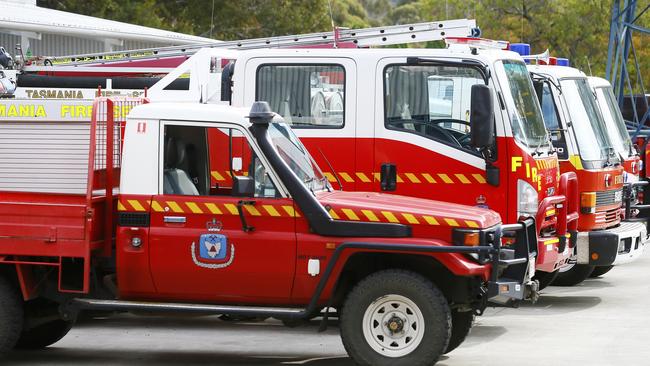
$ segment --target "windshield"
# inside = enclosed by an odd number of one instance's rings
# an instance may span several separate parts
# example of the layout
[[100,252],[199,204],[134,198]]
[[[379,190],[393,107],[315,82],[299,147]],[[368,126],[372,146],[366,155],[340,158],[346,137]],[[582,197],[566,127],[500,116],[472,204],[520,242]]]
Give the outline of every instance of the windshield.
[[560,81],[562,88],[562,92],[566,101],[581,158],[586,161],[601,160],[607,159],[612,147],[612,145],[606,133],[606,127],[602,117],[598,111],[593,92],[585,78],[578,79],[564,79]]
[[269,135],[274,147],[279,155],[302,182],[309,189],[313,192],[329,189],[329,184],[320,169],[309,154],[304,146],[289,127],[284,123],[271,123],[268,129]]
[[617,153],[619,154],[624,158],[631,157],[634,153],[634,148],[622,116],[611,87],[599,87],[595,89],[599,106],[606,125],[609,137]]
[[524,63],[519,61],[509,60],[500,62],[503,66],[503,71],[497,67],[497,73],[500,77],[507,79],[507,87],[502,88],[510,119],[514,138],[528,147],[538,148],[544,146],[550,146],[538,100],[531,80],[527,69]]

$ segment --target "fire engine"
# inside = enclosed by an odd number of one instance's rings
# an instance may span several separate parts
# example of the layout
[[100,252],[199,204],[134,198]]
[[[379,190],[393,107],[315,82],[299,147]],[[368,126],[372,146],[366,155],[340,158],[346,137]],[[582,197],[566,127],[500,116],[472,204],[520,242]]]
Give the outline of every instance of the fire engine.
[[[320,165],[328,167],[327,178],[332,183],[349,190],[373,190],[434,199],[453,199],[457,203],[494,208],[509,223],[524,217],[535,217],[538,226],[537,277],[542,288],[549,284],[571,255],[571,232],[577,232],[577,181],[572,173],[560,176],[556,156],[546,135],[538,103],[527,78],[520,78],[518,67],[523,65],[518,55],[502,50],[508,43],[452,36],[450,23],[437,23],[419,32],[414,25],[399,33],[397,27],[389,31],[346,32],[355,44],[376,44],[447,38],[451,48],[442,50],[366,49],[342,50],[296,49],[292,50],[234,51],[227,48],[260,48],[260,41],[219,44],[198,51],[175,48],[156,52],[152,58],[188,58],[174,70],[144,68],[151,73],[167,74],[148,90],[152,101],[179,101],[221,103],[243,106],[261,98],[267,99],[303,139]],[[41,83],[29,85],[30,75],[25,75],[23,87],[16,92],[25,93],[17,102],[38,101],[46,91],[26,88],[51,80],[59,86],[80,78],[57,79],[51,76],[62,74],[95,75],[98,71],[119,72],[120,59],[96,54],[53,59],[40,65],[25,66],[25,71],[47,75],[31,75]],[[495,123],[480,127],[471,135],[472,90],[480,83],[491,90],[486,113],[494,113]],[[146,62],[147,52],[133,51],[128,62]],[[229,181],[224,170],[211,172],[214,183]],[[143,67],[121,68],[124,72],[143,73]],[[299,46],[292,39],[276,43],[286,46]],[[461,24],[459,33],[466,35],[470,28]],[[398,39],[387,36],[391,32],[402,34]],[[531,294],[539,284],[530,282]],[[331,42],[319,35],[320,42]],[[265,47],[276,42],[263,41]]]
[[[643,211],[647,210],[648,206],[642,204],[646,188],[648,184],[647,180],[640,178],[640,174],[643,169],[643,161],[640,156],[635,145],[632,142],[631,138],[615,97],[611,84],[605,79],[597,77],[588,77],[590,86],[594,89],[598,106],[607,127],[607,133],[621,159],[624,170],[624,189],[623,193],[624,197],[625,213],[624,217],[631,220]],[[592,273],[591,277],[597,277],[603,275],[613,268],[611,265],[607,267],[596,267]],[[647,223],[647,219],[643,219],[639,216],[639,221]]]
[[[536,250],[533,219],[503,226],[497,213],[492,210],[402,196],[334,190],[297,136],[264,102],[254,103],[251,109],[195,103],[154,103],[137,106],[144,101],[100,98],[94,103],[91,123],[52,116],[49,121],[4,120],[2,124],[14,133],[0,135],[0,149],[14,151],[12,156],[3,156],[2,170],[11,170],[13,185],[0,188],[0,353],[19,348],[44,348],[67,334],[80,310],[93,310],[269,316],[290,320],[312,317],[325,307],[324,324],[332,308],[340,320],[342,341],[353,360],[362,365],[392,365],[398,359],[410,365],[429,365],[461,343],[470,328],[473,316],[482,312],[489,302],[508,304],[523,298],[531,251]],[[212,180],[214,157],[228,162],[228,183]],[[503,236],[512,237],[513,245],[501,247]],[[29,144],[41,135],[51,136],[39,144]],[[52,132],[78,145],[63,144]],[[490,122],[491,115],[479,114],[482,123]],[[46,175],[33,178],[37,169],[47,170]]]
[[[568,266],[564,267],[553,283],[560,285],[573,285],[581,282],[592,274],[595,268],[599,268],[597,273],[604,274],[611,266],[626,263],[637,259],[642,253],[647,236],[647,229],[644,223],[633,220],[623,220],[623,201],[624,171],[619,155],[615,149],[607,132],[607,126],[598,108],[594,93],[585,74],[574,68],[557,65],[529,65],[528,68],[534,81],[544,115],[544,122],[552,137],[552,141],[560,159],[560,167],[563,172],[574,172],[578,177],[580,193],[580,215],[574,261]],[[527,59],[540,59],[540,55],[523,56]]]

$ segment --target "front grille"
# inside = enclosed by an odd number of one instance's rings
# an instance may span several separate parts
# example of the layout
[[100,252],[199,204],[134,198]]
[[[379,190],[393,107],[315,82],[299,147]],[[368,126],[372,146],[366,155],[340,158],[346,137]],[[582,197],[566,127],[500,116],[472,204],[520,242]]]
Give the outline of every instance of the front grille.
[[150,218],[149,213],[128,213],[120,212],[118,215],[118,225],[124,227],[148,227],[150,224]]
[[[596,206],[610,205],[621,202],[622,194],[622,189],[615,190],[601,191],[596,192]],[[618,198],[618,200],[615,199]]]

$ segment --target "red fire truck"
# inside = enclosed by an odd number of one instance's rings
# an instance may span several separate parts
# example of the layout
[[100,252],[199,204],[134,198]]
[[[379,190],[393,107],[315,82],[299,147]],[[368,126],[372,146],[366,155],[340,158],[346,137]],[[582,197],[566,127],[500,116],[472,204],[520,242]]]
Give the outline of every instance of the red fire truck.
[[[13,169],[14,187],[2,188],[0,204],[0,353],[16,348],[42,348],[66,335],[80,309],[269,316],[290,320],[314,317],[322,308],[335,309],[340,320],[342,341],[353,360],[362,365],[392,365],[397,360],[409,365],[429,365],[463,341],[475,314],[481,314],[489,301],[506,304],[523,298],[530,252],[535,250],[534,223],[529,219],[513,225],[502,225],[496,212],[486,209],[380,193],[334,191],[297,136],[265,103],[256,103],[251,110],[220,105],[154,103],[133,108],[139,101],[100,99],[94,105],[92,122],[47,123],[4,120],[3,125],[14,126],[13,136],[0,135],[0,148],[14,150],[13,161],[3,161],[2,169]],[[38,145],[22,144],[54,130],[61,136],[76,136],[78,147],[61,146],[57,139]],[[210,179],[215,155],[229,160],[229,185]],[[45,185],[34,185],[32,168],[43,165],[45,158],[49,170]],[[66,165],[85,165],[85,174],[74,176]],[[122,144],[119,120],[129,112]],[[502,236],[513,238],[514,245],[501,248]],[[489,115],[473,116],[476,123],[490,123]],[[476,98],[488,98],[484,91]]]
[[[447,199],[451,196],[458,203],[494,208],[509,222],[516,222],[521,217],[535,217],[538,227],[537,278],[543,288],[551,281],[571,255],[570,233],[577,228],[577,184],[572,174],[560,176],[556,157],[546,136],[538,105],[528,80],[519,76],[517,66],[523,65],[517,55],[495,48],[495,42],[479,39],[456,38],[456,43],[446,50],[286,50],[237,52],[225,49],[202,49],[150,88],[150,97],[155,101],[201,101],[247,105],[258,99],[258,93],[296,129],[320,164],[331,169],[325,174],[331,182],[353,190],[374,190],[427,198]],[[495,112],[495,125],[474,135],[489,134],[484,146],[474,146],[470,132],[471,88],[481,82],[493,90],[491,107]],[[30,71],[49,73],[96,72],[106,61],[98,62],[95,57],[76,56],[60,67],[33,66]],[[229,180],[223,171],[212,171],[214,182]],[[444,36],[442,23],[431,33],[436,37]],[[414,33],[409,30],[409,39],[423,39]],[[45,90],[30,93],[38,99]],[[93,59],[93,67],[85,67],[88,58]],[[497,48],[508,47],[503,43],[496,43]],[[460,188],[467,194],[456,195]],[[384,85],[384,78],[393,83]],[[428,159],[413,159],[414,155]]]
[[561,270],[560,274],[554,283],[560,285],[574,285],[589,277],[597,267],[597,274],[603,274],[614,265],[626,263],[636,259],[642,254],[647,235],[647,229],[645,224],[636,220],[624,220],[623,200],[624,172],[621,158],[607,132],[608,127],[599,111],[594,92],[585,74],[576,69],[564,66],[550,65],[530,65],[528,68],[535,82],[544,114],[544,119],[560,158],[560,166],[563,172],[574,172],[578,177],[580,192],[580,218],[578,224],[578,230],[575,261]]

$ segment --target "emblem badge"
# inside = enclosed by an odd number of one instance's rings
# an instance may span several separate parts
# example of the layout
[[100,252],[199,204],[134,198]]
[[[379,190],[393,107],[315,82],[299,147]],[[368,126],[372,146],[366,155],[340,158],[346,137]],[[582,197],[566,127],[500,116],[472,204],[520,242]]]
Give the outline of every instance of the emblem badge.
[[193,262],[198,266],[204,268],[215,269],[224,268],[228,266],[233,262],[235,250],[233,243],[228,246],[227,236],[218,233],[222,228],[222,223],[214,219],[206,223],[207,234],[202,234],[199,238],[199,243],[197,247],[196,242],[192,242],[191,247],[191,253]]

